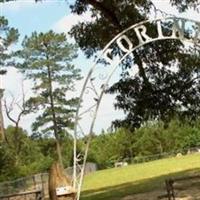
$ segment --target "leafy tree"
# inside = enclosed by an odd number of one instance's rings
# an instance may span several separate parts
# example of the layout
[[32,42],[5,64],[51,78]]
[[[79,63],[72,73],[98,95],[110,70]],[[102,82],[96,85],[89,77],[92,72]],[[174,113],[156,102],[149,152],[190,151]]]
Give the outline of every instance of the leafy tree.
[[8,21],[5,17],[1,16],[0,17],[0,75],[2,75],[6,73],[6,71],[5,67],[6,67],[13,63],[11,62],[9,62],[12,57],[12,54],[8,52],[9,47],[18,40],[19,34],[17,29],[10,27],[9,28]]
[[[60,143],[62,138],[73,128],[73,124],[74,114],[78,100],[78,98],[69,98],[69,92],[74,90],[74,82],[80,79],[80,70],[75,68],[70,62],[76,57],[76,48],[67,42],[66,34],[57,34],[52,31],[45,33],[39,33],[34,32],[30,38],[26,37],[22,43],[23,49],[18,52],[18,56],[22,59],[18,67],[26,76],[34,81],[34,86],[33,90],[36,96],[29,98],[28,103],[33,110],[40,111],[40,115],[36,119],[32,126],[34,133],[54,135],[56,139],[56,146],[59,162],[62,163],[62,159]],[[65,98],[68,91],[68,99]]]
[[[124,109],[126,116],[124,120],[115,120],[114,125],[134,128],[141,126],[142,123],[150,119],[160,119],[166,121],[175,115],[180,115],[180,117],[186,117],[196,118],[200,113],[199,105],[200,101],[199,94],[200,90],[199,85],[200,78],[199,75],[199,59],[194,52],[200,50],[190,49],[190,55],[185,51],[181,42],[174,40],[168,40],[164,41],[158,41],[144,46],[133,52],[133,57],[134,63],[128,58],[121,64],[122,71],[120,80],[107,91],[113,94],[117,94],[115,105],[115,109]],[[115,35],[131,25],[148,18],[152,12],[153,5],[151,1],[147,0],[139,1],[117,1],[113,0],[103,1],[85,1],[77,0],[73,6],[71,6],[73,12],[80,15],[85,12],[90,11],[93,18],[92,22],[83,22],[79,23],[72,28],[71,34],[85,53],[87,57],[91,57],[98,51],[102,49]],[[128,71],[134,64],[139,70],[137,76],[131,77]],[[154,24],[148,27],[148,34],[155,38],[156,34],[153,28]],[[185,1],[170,1],[181,8],[186,6]],[[129,38],[134,38],[134,35],[128,35]],[[113,52],[120,51],[119,48]],[[171,70],[175,68],[178,70]],[[193,0],[191,3],[195,3]]]
[[[170,63],[160,68],[158,63],[149,63],[148,68],[145,69],[146,78],[148,79],[148,83],[146,84],[139,74],[132,78],[123,78],[117,83],[110,88],[110,93],[118,93],[117,99],[117,103],[115,103],[115,107],[119,109],[123,109],[127,114],[125,119],[121,121],[117,120],[114,122],[116,126],[122,125],[128,127],[138,127],[145,121],[156,119],[160,119],[167,122],[175,116],[177,116],[183,119],[185,118],[194,120],[200,113],[199,106],[200,101],[199,94],[200,90],[199,83],[200,79],[199,75],[199,58],[192,58],[192,56],[185,55],[185,58],[179,55],[180,61],[177,67],[178,68],[177,72],[170,69]],[[190,62],[187,62],[189,58]]]
[[169,121],[168,127],[165,127],[165,123],[161,121],[153,121],[143,124],[143,126],[135,130],[133,135],[129,130],[123,129],[119,129],[112,133],[104,133],[94,137],[91,143],[90,151],[88,157],[89,161],[97,163],[99,168],[104,168],[113,167],[115,162],[120,161],[128,161],[129,163],[136,162],[146,161],[154,159],[158,159],[164,156],[169,155],[175,155],[178,153],[187,153],[187,149],[199,147],[200,143],[200,132],[199,119],[195,121],[189,122],[186,119],[184,122],[176,118]]
[[128,130],[124,129],[119,129],[115,132],[111,133],[106,133],[96,136],[92,141],[88,158],[89,161],[97,163],[99,168],[102,168],[113,167],[115,162],[126,161],[130,158],[134,157],[135,155],[132,148],[134,139],[133,136]]
[[176,0],[170,0],[170,3],[175,6],[179,9],[179,11],[183,12],[189,8],[191,8],[195,10],[197,9],[200,4],[198,0],[182,0],[184,1]]
[[[28,175],[46,171],[47,170],[48,170],[50,166],[53,161],[52,157],[49,155],[44,155],[41,150],[41,148],[37,141],[34,140],[29,137],[26,131],[19,127],[18,134],[18,140],[16,141],[15,138],[15,127],[11,126],[8,126],[6,130],[6,134],[9,141],[8,145],[4,143],[1,144],[0,159],[1,164],[0,167],[0,181],[3,181],[10,180],[24,176],[28,176]],[[19,148],[17,149],[14,147],[17,142]]]
[[[40,149],[40,151],[42,154],[43,155],[51,160],[55,160],[57,156],[55,150],[55,143],[54,138],[44,137],[34,138],[32,135],[32,139],[36,142]],[[62,155],[66,155],[63,158],[63,162],[64,166],[72,166],[73,164],[73,137],[72,139],[70,135],[69,136],[62,139],[62,146],[66,147],[64,148],[62,148]],[[48,162],[46,167],[44,166],[45,169],[49,169],[48,166],[49,168]]]
[[147,124],[140,128],[135,131],[135,141],[133,145],[133,147],[137,156],[142,156],[159,154],[168,153],[174,153],[183,152],[188,149],[191,148],[199,146],[200,142],[200,131],[198,123],[199,123],[199,120],[193,122],[192,124],[187,122],[188,121],[182,122],[178,119],[174,119],[169,122],[167,129],[162,121],[155,121]]

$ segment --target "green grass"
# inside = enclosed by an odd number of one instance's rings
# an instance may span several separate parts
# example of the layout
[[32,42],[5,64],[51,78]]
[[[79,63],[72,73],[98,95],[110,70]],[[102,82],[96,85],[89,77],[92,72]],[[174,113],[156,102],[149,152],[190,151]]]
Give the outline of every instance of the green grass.
[[183,176],[184,175],[196,172],[200,172],[200,154],[194,154],[180,157],[164,159],[159,160],[141,164],[136,164],[121,168],[116,168],[105,170],[98,171],[94,173],[87,175],[85,178],[82,196],[81,200],[118,200],[122,197],[132,194],[150,191],[163,187],[164,181],[167,177]]

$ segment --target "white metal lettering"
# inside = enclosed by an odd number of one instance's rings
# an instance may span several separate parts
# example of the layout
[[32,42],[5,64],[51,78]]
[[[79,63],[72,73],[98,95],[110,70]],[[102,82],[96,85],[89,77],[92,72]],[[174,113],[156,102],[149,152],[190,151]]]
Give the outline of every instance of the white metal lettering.
[[146,34],[147,30],[147,28],[143,25],[141,25],[135,28],[134,29],[138,38],[140,44],[142,44],[146,42],[151,40],[153,38],[150,37]]
[[108,63],[112,64],[113,62],[113,60],[111,58],[112,52],[112,48],[111,50],[110,48],[106,50],[103,57],[104,57],[104,58]]
[[162,28],[161,21],[157,21],[157,26],[158,38],[163,38],[164,37],[163,34]]
[[[132,50],[133,46],[132,42],[130,40],[126,35],[123,35],[117,39],[117,43],[119,47],[122,51],[126,53]],[[124,46],[123,41],[125,41],[127,45],[127,46],[128,47]]]

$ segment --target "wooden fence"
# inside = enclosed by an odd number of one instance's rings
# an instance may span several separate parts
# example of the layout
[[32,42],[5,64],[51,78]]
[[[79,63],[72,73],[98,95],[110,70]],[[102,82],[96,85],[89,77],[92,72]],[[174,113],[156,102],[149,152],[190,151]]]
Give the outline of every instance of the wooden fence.
[[5,182],[0,184],[0,200],[20,200],[24,199],[33,200],[40,200],[44,199],[45,194],[45,190],[46,184],[48,179],[47,178],[48,174],[39,174],[35,175],[18,179],[14,181]]
[[22,192],[19,193],[7,195],[0,196],[0,199],[3,200],[16,200],[20,199],[19,200],[23,199],[34,200],[43,200],[44,198],[43,191],[41,190],[34,190],[30,191]]
[[[24,200],[22,199],[29,200],[35,200],[44,199],[42,198],[48,199],[49,195],[48,188],[48,182],[49,176],[48,178],[48,173],[40,173],[42,174],[37,174],[32,176],[26,177],[21,178],[13,181],[9,181],[0,183],[0,200]],[[87,163],[86,165],[86,169],[85,174],[87,174],[93,172],[97,170],[97,168],[96,164],[92,163]],[[66,169],[66,174],[70,176],[71,176],[73,172],[73,169],[74,168],[70,167]]]

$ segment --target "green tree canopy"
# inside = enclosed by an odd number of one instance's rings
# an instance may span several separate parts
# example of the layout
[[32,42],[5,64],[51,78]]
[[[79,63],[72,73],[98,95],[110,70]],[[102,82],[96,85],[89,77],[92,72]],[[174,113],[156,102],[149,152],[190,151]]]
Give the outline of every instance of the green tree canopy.
[[[1,150],[0,153],[0,163],[1,161],[0,170],[0,181],[12,180],[21,177],[26,176],[44,171],[49,169],[50,166],[53,161],[53,158],[49,154],[47,155],[43,154],[42,149],[38,143],[37,141],[33,140],[28,136],[27,132],[20,127],[19,126],[18,136],[19,136],[17,141],[16,142],[15,136],[15,127],[11,126],[8,126],[5,131],[6,131],[6,134],[9,141],[9,145],[5,144],[5,143],[0,145]],[[20,147],[17,149],[15,148],[16,144]]]
[[[127,126],[132,128],[139,127],[142,122],[151,119],[161,119],[167,122],[173,115],[179,115],[182,117],[189,117],[194,118],[198,116],[200,112],[199,105],[200,100],[199,95],[200,90],[199,85],[199,49],[191,47],[189,53],[184,49],[184,45],[179,41],[173,40],[167,40],[163,41],[158,41],[144,46],[133,52],[133,59],[127,59],[121,64],[122,71],[120,80],[110,88],[109,92],[117,95],[115,105],[116,109],[124,109],[126,116],[124,120],[116,120],[113,125],[120,126]],[[71,6],[73,12],[80,15],[85,12],[90,11],[93,18],[92,22],[83,22],[79,23],[72,28],[71,34],[84,52],[87,57],[91,57],[98,51],[103,49],[110,40],[118,33],[130,26],[148,18],[153,11],[153,6],[152,2],[148,0],[136,1],[117,1],[113,0],[103,1],[85,1],[77,0],[73,6]],[[172,4],[186,9],[186,1],[171,1]],[[132,78],[128,70],[133,66],[138,68],[138,74]],[[153,30],[154,25],[152,23],[148,28],[148,32],[153,38],[157,33]],[[136,36],[131,34],[127,36],[130,38]],[[191,1],[193,5],[199,1]],[[121,49],[115,49],[114,54],[118,51]],[[171,25],[168,23],[167,27]]]

